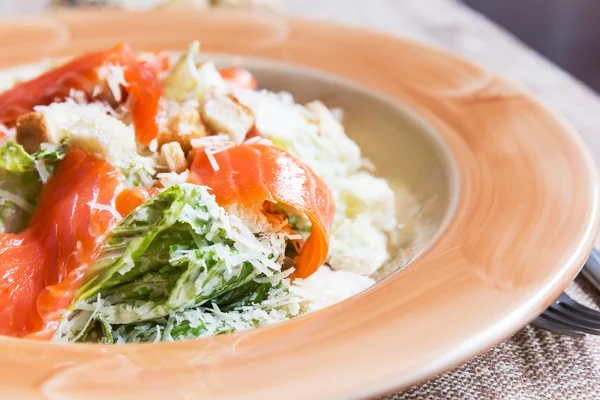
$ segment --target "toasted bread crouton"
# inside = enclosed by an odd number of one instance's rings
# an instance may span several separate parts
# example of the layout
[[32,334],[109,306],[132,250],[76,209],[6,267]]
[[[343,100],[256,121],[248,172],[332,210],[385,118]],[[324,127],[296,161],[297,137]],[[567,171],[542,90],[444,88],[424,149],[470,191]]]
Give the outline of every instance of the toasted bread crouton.
[[201,108],[201,112],[202,120],[213,134],[223,133],[228,135],[232,141],[239,143],[244,141],[247,134],[254,125],[255,121],[254,115],[250,109],[238,101],[234,95],[218,93],[214,90],[208,90],[205,95],[205,100]]
[[16,139],[18,143],[22,145],[25,150],[29,153],[33,153],[39,150],[41,143],[58,143],[60,139],[53,137],[53,132],[48,127],[43,113],[39,112],[30,112],[18,118],[16,128]]
[[185,154],[179,142],[172,142],[164,144],[161,148],[161,155],[165,163],[171,172],[181,173],[187,169],[188,163],[186,159]]
[[70,103],[54,103],[48,106],[36,107],[36,111],[20,117],[17,122],[16,140],[29,152],[34,152],[40,149],[40,143],[58,143],[63,139],[69,136],[71,144],[76,146],[90,154],[94,154],[105,159],[115,165],[120,165],[136,153],[136,144],[133,128],[106,114],[105,110],[97,105]]
[[158,148],[167,143],[174,142],[178,142],[185,153],[192,148],[191,144],[191,140],[195,138],[200,138],[208,135],[200,118],[200,114],[196,109],[188,107],[183,107],[175,114],[169,118],[163,130],[162,128],[157,137],[158,144]]

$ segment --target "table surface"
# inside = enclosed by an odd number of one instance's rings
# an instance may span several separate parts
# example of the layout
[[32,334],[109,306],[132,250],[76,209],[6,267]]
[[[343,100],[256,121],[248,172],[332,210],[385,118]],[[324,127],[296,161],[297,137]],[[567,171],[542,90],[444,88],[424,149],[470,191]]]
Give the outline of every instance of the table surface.
[[[600,142],[598,113],[600,109],[600,96],[526,46],[509,33],[456,0],[313,0],[280,0],[281,12],[297,16],[340,22],[414,39],[449,50],[498,73],[526,87],[537,97],[558,114],[563,116],[580,134],[597,162],[600,160]],[[466,398],[491,399],[600,399],[600,339],[595,337],[576,339],[560,337],[531,327],[527,327],[516,335],[486,353],[446,374],[402,392],[385,397],[390,400],[411,399]],[[16,0],[3,0],[0,4],[0,15],[40,12],[47,0],[34,0],[27,2]],[[567,291],[592,306],[600,299],[583,280],[577,279]]]

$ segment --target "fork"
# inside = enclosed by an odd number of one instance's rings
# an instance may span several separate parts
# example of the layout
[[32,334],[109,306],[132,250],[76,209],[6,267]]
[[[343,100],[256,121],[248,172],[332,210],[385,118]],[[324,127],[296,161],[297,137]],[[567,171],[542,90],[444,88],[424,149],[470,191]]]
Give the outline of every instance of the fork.
[[[577,337],[587,334],[600,335],[600,312],[580,304],[565,293],[562,293],[557,300],[553,303],[539,316],[532,323],[534,326],[560,334]],[[600,292],[600,253],[595,249],[593,249],[581,272],[584,277]]]

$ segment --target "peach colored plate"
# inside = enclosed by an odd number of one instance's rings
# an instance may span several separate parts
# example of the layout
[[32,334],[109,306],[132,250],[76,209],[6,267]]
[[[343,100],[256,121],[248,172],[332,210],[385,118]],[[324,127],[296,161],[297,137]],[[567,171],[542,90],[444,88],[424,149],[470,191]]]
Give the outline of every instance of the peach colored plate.
[[[128,14],[115,11],[64,13],[0,23],[0,66],[14,65],[52,56],[62,56],[110,46],[121,39],[143,50],[182,49],[192,39],[201,39],[204,51],[260,58],[324,71],[379,92],[421,116],[436,132],[453,162],[447,162],[446,178],[457,172],[454,215],[432,245],[406,268],[354,298],[330,308],[279,325],[248,332],[186,342],[120,346],[52,344],[6,338],[0,339],[0,391],[4,399],[351,399],[396,390],[454,366],[506,338],[534,318],[562,291],[584,262],[596,234],[598,189],[594,169],[577,136],[540,104],[514,85],[458,58],[409,41],[355,29],[264,14],[177,11]],[[368,151],[389,161],[392,146],[373,129]],[[402,149],[398,149],[397,166],[402,166]]]

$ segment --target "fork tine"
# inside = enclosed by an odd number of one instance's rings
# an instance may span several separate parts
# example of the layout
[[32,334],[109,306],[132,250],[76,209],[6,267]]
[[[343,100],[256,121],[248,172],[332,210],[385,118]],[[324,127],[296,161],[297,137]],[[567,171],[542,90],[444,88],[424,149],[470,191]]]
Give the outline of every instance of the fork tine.
[[595,329],[600,329],[600,318],[592,318],[587,314],[576,311],[569,307],[565,307],[563,303],[553,303],[550,308],[553,312],[558,314],[567,319],[571,320],[575,323],[583,325],[588,326]]
[[565,293],[562,293],[559,297],[556,302],[572,310],[580,313],[592,318],[597,321],[600,321],[600,312],[585,306],[577,302]]
[[551,305],[543,314],[546,319],[562,325],[567,328],[576,330],[595,335],[600,335],[600,328],[596,328],[586,323],[581,323],[572,319],[569,315],[561,314],[555,310],[555,305]]
[[545,314],[542,314],[535,319],[532,323],[535,326],[539,328],[553,332],[557,334],[566,335],[573,337],[581,337],[585,335],[585,333],[578,330],[568,328],[560,324],[550,321],[545,318]]
[[557,315],[569,321],[573,324],[579,326],[583,326],[587,327],[591,329],[600,329],[600,319],[589,318],[589,317],[583,314],[578,313],[568,308],[563,307],[556,303],[549,307],[549,309],[553,315]]

